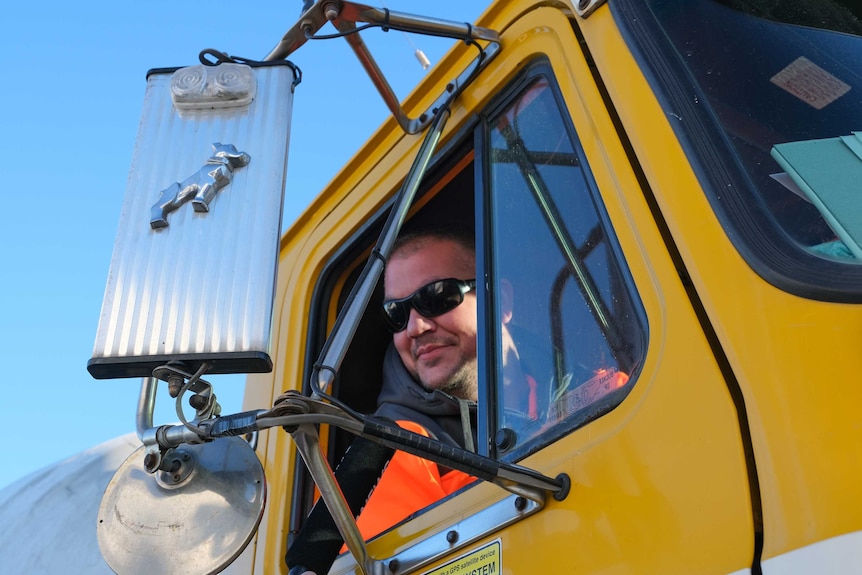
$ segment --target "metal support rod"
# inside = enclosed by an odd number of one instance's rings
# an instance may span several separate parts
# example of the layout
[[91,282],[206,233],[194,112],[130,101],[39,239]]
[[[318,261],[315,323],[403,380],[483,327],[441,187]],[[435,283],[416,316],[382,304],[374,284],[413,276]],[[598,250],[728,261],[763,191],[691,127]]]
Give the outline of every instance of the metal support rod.
[[339,31],[346,33],[345,39],[352,49],[363,68],[383,99],[390,112],[405,132],[410,133],[416,133],[415,127],[410,125],[410,119],[400,105],[400,101],[359,34],[348,32],[355,31],[355,25],[351,22],[342,21],[338,26]]
[[[427,459],[451,469],[456,469],[493,483],[506,490],[540,503],[544,502],[544,493],[552,493],[556,497],[564,496],[568,489],[566,482],[561,477],[551,478],[531,469],[514,464],[494,460],[459,448],[444,446],[437,441],[401,428],[391,422],[352,415],[340,406],[314,398],[305,396],[294,390],[285,393],[271,410],[257,413],[256,428],[313,426],[324,423],[336,426],[350,433],[385,446]],[[228,432],[229,426],[224,426],[224,432],[229,435],[236,434]]]
[[[163,450],[179,446],[184,443],[197,444],[207,441],[200,434],[184,425],[164,425],[154,428],[153,420],[158,384],[159,380],[154,377],[144,377],[142,381],[136,416],[136,434],[145,446],[157,448]],[[210,388],[208,383],[205,388]]]
[[182,425],[167,425],[159,427],[156,431],[156,438],[160,447],[164,449],[177,447],[183,444],[197,444],[206,442],[207,440],[194,430]]
[[512,160],[519,169],[523,178],[547,224],[563,256],[566,260],[592,315],[600,326],[612,349],[623,349],[622,339],[612,320],[612,314],[600,296],[599,291],[565,224],[560,221],[559,212],[539,169],[530,159],[530,154],[525,143],[512,124],[510,124],[500,131],[511,153]]
[[[342,33],[389,109],[401,128],[407,133],[412,134],[421,132],[425,127],[435,111],[434,107],[439,106],[441,102],[435,102],[430,111],[414,119],[410,118],[402,107],[398,98],[359,34],[355,33],[357,29],[353,21],[343,18],[338,18],[333,22],[337,29]],[[445,27],[441,25],[440,30],[445,29],[451,33],[436,33],[434,27],[422,28],[418,29],[428,34],[464,38],[473,38],[472,27],[466,24],[445,23]],[[483,29],[477,29],[488,34],[478,34],[482,39],[491,40],[494,49],[490,50],[476,62],[476,67],[483,67],[497,51],[499,36],[496,32]],[[450,85],[450,89],[454,89],[457,84],[472,76],[475,70],[469,69]],[[429,19],[421,19],[427,24]],[[455,35],[455,29],[461,34]]]
[[325,346],[318,364],[317,378],[312,377],[312,385],[316,396],[327,393],[339,370],[348,348],[383,270],[390,253],[432,157],[437,148],[443,129],[450,114],[448,107],[438,111],[433,123],[425,137],[415,160],[392,209],[377,244],[360,277],[350,294],[346,304],[339,316]]
[[283,37],[279,44],[264,58],[268,61],[284,59],[310,39],[327,23],[331,23],[348,42],[371,80],[404,133],[417,134],[425,129],[438,108],[443,106],[449,93],[445,93],[424,113],[415,118],[409,117],[358,32],[363,29],[356,24],[377,25],[386,30],[390,29],[474,42],[481,41],[489,43],[475,63],[475,67],[467,70],[450,83],[450,93],[468,80],[499,52],[500,35],[496,31],[462,22],[455,22],[397,12],[339,0],[323,0],[315,3]]
[[499,43],[500,36],[496,31],[460,22],[456,22],[392,11],[351,2],[336,2],[324,0],[315,3],[283,37],[264,59],[268,61],[285,59],[302,45],[314,34],[328,22],[339,20],[375,24],[400,31],[462,39],[482,40]]
[[484,40],[498,43],[500,36],[496,31],[466,23],[410,14],[356,3],[345,3],[345,8],[342,12],[342,18],[347,17],[357,22],[361,22],[380,25],[400,31],[461,39]]
[[138,403],[136,419],[136,429],[138,437],[142,442],[147,434],[146,432],[153,428],[153,417],[158,380],[152,377],[146,377],[142,379],[141,390]]
[[317,486],[333,520],[347,547],[355,559],[360,570],[365,575],[373,575],[375,562],[368,554],[365,543],[332,470],[321,450],[316,427],[312,424],[301,424],[291,434],[298,449],[314,481]]

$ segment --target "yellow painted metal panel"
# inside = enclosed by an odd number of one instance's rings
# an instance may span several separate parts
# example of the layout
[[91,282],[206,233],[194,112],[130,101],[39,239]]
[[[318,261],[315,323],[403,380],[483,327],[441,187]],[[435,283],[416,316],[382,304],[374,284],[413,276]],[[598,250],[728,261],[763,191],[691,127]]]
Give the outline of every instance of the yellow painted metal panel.
[[862,493],[857,486],[862,471],[862,417],[857,406],[862,405],[862,386],[852,384],[852,376],[862,368],[862,306],[811,301],[782,292],[761,279],[742,259],[719,224],[672,131],[669,115],[657,102],[625,44],[608,10],[599,11],[582,28],[605,82],[691,276],[742,389],[747,404],[763,500],[765,545],[764,559],[862,527],[858,509],[862,508]]
[[[543,511],[493,536],[502,539],[503,573],[527,573],[557,570],[564,565],[567,572],[729,572],[746,567],[753,554],[753,533],[745,466],[734,406],[662,242],[571,29],[571,24],[558,9],[547,8],[528,12],[529,3],[500,3],[494,5],[480,24],[504,30],[503,52],[456,104],[444,138],[449,138],[530,60],[543,54],[551,63],[645,307],[650,330],[649,350],[645,366],[629,397],[617,409],[537,453],[524,462],[548,475],[569,472],[575,486],[564,502],[551,501]],[[282,241],[273,354],[275,371],[249,380],[246,401],[249,408],[267,405],[284,389],[301,389],[312,291],[326,261],[395,191],[418,147],[420,138],[401,135],[391,120],[382,127],[286,234]],[[283,559],[293,471],[297,463],[289,436],[277,428],[262,435],[260,450],[269,482],[270,502],[257,540],[255,573],[284,572]],[[504,495],[496,486],[480,485],[390,532],[369,546],[374,556],[388,556],[426,534],[440,530],[459,516],[497,501]],[[409,100],[419,108],[439,94],[453,71],[463,69],[475,53],[459,45]],[[604,7],[582,26],[613,26]],[[528,14],[513,23],[508,21],[523,12]]]

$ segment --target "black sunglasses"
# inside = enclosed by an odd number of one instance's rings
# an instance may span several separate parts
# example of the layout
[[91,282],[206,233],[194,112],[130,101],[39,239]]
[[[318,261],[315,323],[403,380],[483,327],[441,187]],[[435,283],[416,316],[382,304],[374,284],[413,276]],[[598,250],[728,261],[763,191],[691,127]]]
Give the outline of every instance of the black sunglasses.
[[464,295],[476,287],[476,279],[460,280],[451,278],[434,281],[421,287],[412,294],[402,299],[385,301],[382,306],[384,320],[390,330],[394,333],[404,330],[407,326],[411,307],[424,317],[429,318],[439,316],[455,308],[463,302]]

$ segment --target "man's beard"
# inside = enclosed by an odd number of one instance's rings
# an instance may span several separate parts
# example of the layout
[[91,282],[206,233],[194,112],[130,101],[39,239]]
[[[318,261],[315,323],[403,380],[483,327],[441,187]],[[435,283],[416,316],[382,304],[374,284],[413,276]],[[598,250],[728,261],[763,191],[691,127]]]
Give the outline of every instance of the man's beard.
[[[464,362],[449,376],[447,380],[442,386],[436,388],[455,397],[475,401],[477,394],[477,364],[476,359]],[[425,387],[429,389],[434,388],[422,382]]]

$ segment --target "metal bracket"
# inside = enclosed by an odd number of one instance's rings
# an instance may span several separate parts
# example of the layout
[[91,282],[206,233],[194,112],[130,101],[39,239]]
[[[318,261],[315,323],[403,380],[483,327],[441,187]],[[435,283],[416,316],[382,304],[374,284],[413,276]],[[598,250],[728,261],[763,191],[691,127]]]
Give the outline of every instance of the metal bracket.
[[[402,549],[390,557],[381,560],[387,567],[388,575],[400,575],[414,572],[449,554],[479,542],[504,528],[544,509],[545,501],[533,501],[516,495],[512,495],[462,518],[447,528],[438,530],[424,539]],[[463,573],[472,572],[468,570]]]
[[[284,36],[277,46],[264,59],[268,61],[284,59],[297,49],[329,22],[344,36],[401,128],[408,134],[420,133],[431,121],[436,112],[454,92],[458,91],[500,51],[500,36],[496,31],[468,24],[412,15],[356,3],[337,0],[317,1]],[[484,41],[489,43],[471,67],[464,71],[447,85],[446,91],[426,111],[415,118],[410,118],[405,112],[390,85],[358,33],[357,23],[401,31],[445,37],[467,41]]]
[[581,18],[586,19],[600,6],[608,0],[578,0],[575,4],[575,11]]
[[347,547],[356,560],[362,573],[366,575],[371,575],[380,569],[374,569],[379,563],[369,555],[363,538],[341,490],[321,448],[316,428],[313,424],[301,424],[291,433],[295,443]]
[[[200,374],[191,374],[184,370],[185,365],[180,362],[169,362],[154,369],[153,376],[143,379],[137,408],[136,425],[137,435],[144,445],[145,449],[144,465],[147,472],[154,473],[158,470],[171,471],[172,462],[167,461],[169,452],[183,444],[200,444],[210,440],[206,435],[206,430],[197,428],[197,425],[214,420],[221,414],[221,407],[218,403],[211,384],[200,378]],[[165,425],[153,428],[153,420],[158,380],[167,382],[170,396],[181,400],[180,393],[186,388],[194,393],[189,402],[196,412],[192,425],[173,426]]]

